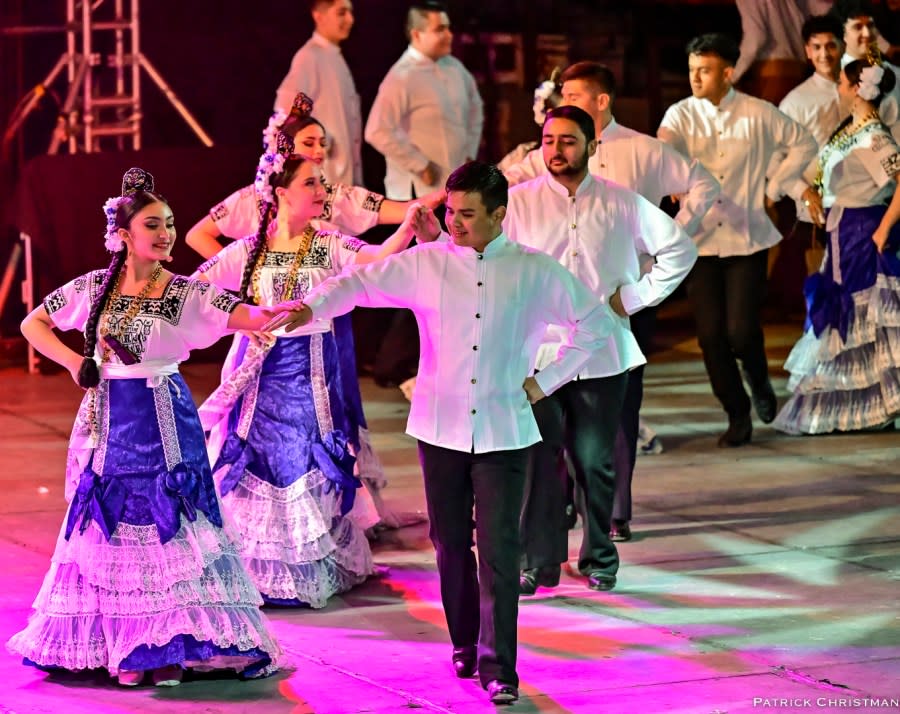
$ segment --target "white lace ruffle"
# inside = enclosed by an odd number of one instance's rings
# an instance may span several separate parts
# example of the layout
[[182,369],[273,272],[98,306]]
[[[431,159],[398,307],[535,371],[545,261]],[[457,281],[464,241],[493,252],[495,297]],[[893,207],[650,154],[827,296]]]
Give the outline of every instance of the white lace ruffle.
[[353,518],[340,516],[340,495],[330,488],[331,484],[316,468],[285,488],[279,488],[246,472],[237,485],[223,500],[229,519],[240,529],[241,553],[256,587],[268,597],[290,600],[297,599],[316,607],[322,607],[331,595],[345,591],[364,580],[373,572],[371,550],[362,530]]
[[76,530],[67,542],[61,534],[49,570],[34,603],[35,610],[26,628],[10,639],[7,648],[43,666],[61,667],[71,670],[105,667],[115,676],[121,661],[140,645],[163,646],[178,635],[191,635],[200,641],[211,641],[218,647],[236,646],[243,650],[259,647],[273,658],[273,672],[280,650],[268,630],[267,622],[258,609],[261,599],[226,535],[199,514],[196,523],[184,522],[176,537],[161,545],[155,526],[119,525],[109,542],[93,523],[82,533]]
[[377,490],[387,487],[387,480],[383,466],[372,444],[369,430],[359,426],[358,435],[361,450],[356,455],[357,459],[358,475],[360,479],[367,481]]
[[817,434],[835,431],[851,431],[882,426],[900,416],[900,279],[879,274],[873,287],[854,294],[854,313],[846,340],[842,339],[838,330],[828,327],[818,338],[808,329],[794,347],[785,363],[785,369],[792,373],[787,385],[793,394],[778,415],[773,425],[777,430],[792,434]]
[[336,547],[328,556],[316,561],[301,563],[288,563],[276,560],[244,559],[252,578],[261,592],[268,597],[284,600],[297,600],[315,608],[324,607],[331,596],[347,591],[364,581],[374,570],[369,544],[363,532],[348,519],[343,519],[332,534]]

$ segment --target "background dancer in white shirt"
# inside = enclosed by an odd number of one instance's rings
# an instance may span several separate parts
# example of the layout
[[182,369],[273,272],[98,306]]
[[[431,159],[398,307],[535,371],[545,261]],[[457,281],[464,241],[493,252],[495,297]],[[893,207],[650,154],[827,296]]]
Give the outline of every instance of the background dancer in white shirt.
[[[431,527],[430,535],[436,550],[443,605],[454,650],[452,658],[457,677],[470,677],[476,669],[494,704],[517,700],[516,631],[520,547],[517,532],[529,447],[541,439],[529,402],[535,403],[572,379],[609,337],[614,320],[604,302],[550,257],[510,241],[501,231],[507,203],[507,181],[496,167],[472,161],[453,172],[447,180],[447,219],[451,240],[420,245],[379,263],[342,273],[308,293],[297,319],[300,324],[341,314],[356,305],[410,307],[417,317],[423,350],[406,433],[418,439]],[[535,377],[531,374],[542,337],[550,324],[565,344]],[[427,219],[420,224],[417,235],[437,236],[440,224],[425,208]],[[472,549],[473,507],[478,549],[478,567]]]
[[386,162],[385,193],[390,199],[404,200],[425,195],[444,183],[453,168],[477,156],[483,124],[483,105],[475,80],[459,60],[451,55],[452,34],[446,8],[441,2],[416,2],[408,12],[406,29],[411,44],[391,68],[380,85],[365,128],[365,140],[384,155]]
[[352,186],[363,184],[361,156],[362,124],[360,101],[352,75],[340,49],[340,43],[348,38],[354,23],[352,0],[308,0],[315,27],[313,35],[295,54],[288,72],[277,90],[274,108],[285,112],[289,110],[296,94],[301,91],[310,96],[315,103],[317,116],[328,129],[330,141],[327,156],[323,165],[323,172],[330,182]]
[[[615,77],[607,67],[599,63],[585,61],[568,66],[561,74],[563,104],[578,106],[592,117],[599,144],[588,160],[588,169],[592,175],[615,182],[638,193],[658,207],[665,196],[679,196],[680,209],[674,220],[691,236],[696,233],[704,216],[719,194],[720,186],[698,160],[690,160],[662,141],[618,124],[613,115],[613,105],[616,94]],[[611,534],[612,540],[630,540],[631,534],[630,522],[632,517],[631,484],[634,470],[639,426],[639,414],[643,393],[643,364],[630,371],[615,452],[616,492]],[[656,307],[648,307],[630,316],[631,330],[642,352],[646,354],[650,348],[655,328]],[[523,161],[506,169],[505,174],[515,184],[548,172],[542,151],[538,149],[528,154]],[[644,261],[649,265],[653,262],[647,256]]]
[[[707,34],[693,39],[687,46],[689,73],[693,95],[668,108],[657,134],[690,158],[699,159],[720,183],[723,191],[704,219],[696,238],[700,256],[687,282],[705,365],[714,392],[728,416],[729,428],[718,438],[719,447],[736,447],[748,443],[752,437],[751,402],[742,383],[741,370],[751,389],[753,406],[763,423],[774,420],[777,402],[769,377],[760,312],[766,289],[768,249],[783,238],[765,211],[765,198],[775,201],[782,197],[817,152],[815,140],[804,128],[765,101],[734,91],[731,80],[738,53],[736,42],[722,34]],[[787,155],[766,182],[766,172],[775,152],[785,150]]]
[[[532,450],[521,523],[524,557],[519,591],[532,595],[538,585],[557,585],[562,563],[569,559],[565,509],[566,470],[559,468],[564,445],[571,456],[577,481],[586,495],[585,530],[577,568],[587,576],[591,589],[608,590],[615,587],[619,558],[610,534],[615,479],[613,455],[630,370],[646,363],[629,326],[628,316],[665,299],[688,273],[696,257],[696,248],[682,227],[642,196],[617,184],[594,177],[588,171],[588,157],[596,148],[593,118],[576,106],[561,106],[549,111],[543,128],[542,151],[549,173],[512,188],[505,226],[511,239],[549,254],[580,278],[601,301],[607,299],[618,317],[610,341],[580,371],[577,378],[534,407],[543,441]],[[536,367],[541,370],[565,344],[564,336],[551,329],[544,338]],[[650,271],[642,275],[641,255],[652,256]]]
[[[843,30],[839,21],[830,14],[810,17],[803,25],[802,34],[806,54],[815,72],[786,95],[779,105],[781,111],[799,123],[811,133],[821,149],[841,121],[837,83],[840,70],[840,60],[843,50]],[[821,261],[825,236],[815,225],[825,223],[819,193],[800,176],[788,191],[791,196],[800,196],[796,200],[796,218],[788,238],[814,258],[807,261],[807,273],[816,271]],[[779,152],[769,170],[775,169],[785,153]],[[791,213],[789,208],[782,213]]]

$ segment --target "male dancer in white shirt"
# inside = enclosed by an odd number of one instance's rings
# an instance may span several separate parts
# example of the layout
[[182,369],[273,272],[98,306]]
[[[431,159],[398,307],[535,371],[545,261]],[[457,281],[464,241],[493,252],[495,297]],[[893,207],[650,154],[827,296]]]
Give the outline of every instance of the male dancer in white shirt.
[[[812,75],[786,95],[779,105],[779,110],[796,121],[809,131],[820,148],[825,145],[841,120],[837,82],[840,71],[840,60],[843,49],[843,29],[839,21],[832,15],[812,16],[803,24],[802,33],[806,55],[815,70]],[[809,246],[819,238],[824,245],[824,234],[818,236],[816,226],[824,225],[824,213],[819,193],[801,176],[795,180],[794,184],[786,187],[787,194],[796,199],[796,221],[790,237],[801,246]],[[785,152],[779,152],[769,169],[773,171],[784,156]]]
[[[436,550],[442,600],[454,651],[451,659],[458,677],[470,677],[476,670],[493,703],[508,703],[518,698],[516,664],[519,557],[518,526],[529,448],[542,438],[528,402],[538,402],[575,376],[608,339],[614,320],[605,302],[549,256],[510,241],[501,230],[507,204],[507,181],[496,167],[472,161],[455,170],[447,180],[447,220],[451,240],[422,244],[381,262],[343,273],[310,291],[294,320],[299,324],[344,313],[356,305],[409,307],[416,315],[423,349],[406,432],[418,439],[432,539]],[[541,339],[551,324],[562,343],[538,374],[530,376]],[[434,215],[423,207],[427,219],[419,223],[417,235],[433,238],[441,231]],[[477,569],[472,546],[473,506],[478,555]]]
[[[667,141],[689,158],[699,159],[720,183],[723,191],[704,219],[696,239],[700,255],[687,283],[705,364],[715,394],[728,416],[729,428],[718,438],[719,447],[737,447],[749,442],[752,435],[751,402],[743,386],[738,359],[751,389],[753,407],[764,423],[774,420],[777,403],[769,378],[760,313],[767,286],[767,250],[782,238],[765,211],[765,199],[779,200],[816,154],[816,141],[803,127],[764,101],[733,90],[731,78],[739,50],[735,42],[723,34],[706,34],[692,40],[687,47],[692,96],[669,107],[657,132],[660,139]],[[766,172],[775,152],[786,150],[785,157],[766,182]]]
[[[692,237],[699,229],[702,219],[719,194],[720,186],[698,160],[689,160],[662,141],[618,124],[613,115],[613,105],[616,94],[615,77],[607,67],[598,62],[577,62],[565,69],[560,76],[563,104],[578,106],[592,117],[599,144],[588,160],[588,169],[592,175],[615,182],[638,193],[658,207],[665,196],[679,196],[680,209],[674,220]],[[623,541],[630,540],[632,511],[631,486],[635,466],[640,410],[643,394],[643,364],[630,370],[615,453],[616,491],[611,534],[612,540]],[[514,184],[548,173],[542,150],[529,152],[523,161],[508,168],[505,173]],[[649,351],[655,327],[656,310],[651,307],[630,316],[631,330],[642,352]],[[530,587],[526,582],[523,586],[527,595]]]
[[[538,585],[552,586],[558,583],[562,563],[568,560],[565,503],[567,472],[559,466],[564,445],[573,461],[575,476],[586,497],[585,529],[577,566],[593,590],[613,589],[620,559],[610,535],[615,479],[613,456],[630,371],[646,361],[629,327],[629,316],[664,300],[687,275],[696,257],[696,247],[678,223],[638,193],[588,173],[588,158],[597,147],[592,116],[576,106],[566,105],[548,111],[542,134],[542,156],[550,172],[511,189],[505,228],[511,239],[551,255],[583,281],[599,299],[606,299],[617,316],[614,331],[604,350],[595,354],[574,379],[533,408],[544,440],[532,449],[521,526],[524,554],[519,592],[531,595]],[[565,337],[551,328],[544,338],[536,367],[541,370],[565,344]],[[649,271],[642,271],[642,256],[651,256]]]
[[358,186],[363,184],[361,156],[362,122],[359,96],[349,69],[340,49],[340,43],[348,38],[354,22],[352,0],[308,0],[315,27],[313,35],[295,54],[288,72],[277,89],[274,110],[289,111],[296,94],[302,91],[314,101],[317,117],[327,129],[330,141],[327,156],[323,164],[323,172],[331,183]]
[[452,34],[446,8],[442,3],[423,0],[409,8],[407,19],[408,48],[388,72],[380,86],[365,128],[365,140],[384,155],[386,161],[385,194],[389,199],[403,200],[423,196],[444,183],[451,170],[477,155],[483,124],[483,104],[474,79],[458,59],[450,55]]

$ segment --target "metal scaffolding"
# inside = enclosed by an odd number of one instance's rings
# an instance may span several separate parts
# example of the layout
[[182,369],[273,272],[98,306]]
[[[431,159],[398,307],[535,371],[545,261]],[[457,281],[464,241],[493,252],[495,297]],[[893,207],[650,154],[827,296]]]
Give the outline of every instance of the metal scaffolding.
[[[66,0],[66,23],[63,27],[13,28],[6,30],[6,34],[61,31],[65,34],[66,48],[43,81],[32,90],[8,125],[5,142],[15,134],[49,89],[65,70],[68,87],[61,105],[59,119],[48,148],[48,154],[56,154],[62,144],[67,143],[70,153],[102,151],[104,139],[111,138],[116,149],[140,149],[142,145],[141,70],[153,81],[203,144],[212,147],[213,141],[140,49],[140,0]],[[112,37],[112,52],[108,51],[110,32]]]

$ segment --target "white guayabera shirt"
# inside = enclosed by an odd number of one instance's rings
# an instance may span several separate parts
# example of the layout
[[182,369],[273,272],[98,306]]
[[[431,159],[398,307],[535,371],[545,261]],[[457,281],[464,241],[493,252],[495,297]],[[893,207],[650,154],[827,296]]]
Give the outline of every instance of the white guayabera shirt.
[[540,434],[522,383],[533,370],[538,347],[548,324],[560,325],[565,337],[555,357],[535,378],[546,395],[572,379],[595,351],[604,345],[614,322],[608,307],[551,257],[509,241],[503,233],[488,244],[482,253],[445,240],[419,245],[378,262],[348,270],[313,289],[304,300],[316,319],[329,319],[357,307],[408,307],[417,318],[421,341],[419,368],[406,433],[424,442],[459,451],[478,453],[523,448],[540,441]]
[[[698,159],[721,185],[722,192],[702,221],[700,229],[695,237],[700,255],[721,257],[749,255],[777,244],[783,238],[766,213],[764,197],[779,200],[812,160],[817,150],[815,139],[801,126],[770,103],[736,91],[732,87],[718,105],[704,99],[689,96],[668,108],[658,130],[659,138],[669,143],[690,159]],[[784,149],[787,154],[766,182],[766,173],[774,153]]]
[[[638,193],[655,205],[659,205],[665,196],[681,195],[680,209],[674,220],[691,236],[698,230],[702,219],[719,194],[720,186],[699,161],[690,160],[660,140],[621,125],[613,118],[602,132],[597,150],[589,159],[588,170],[593,175],[616,183]],[[522,161],[506,169],[504,173],[512,186],[548,173],[540,148],[528,153]]]
[[[697,252],[692,240],[673,219],[636,192],[588,174],[571,198],[566,190],[550,173],[511,189],[504,227],[512,240],[547,253],[575,275],[600,299],[606,300],[620,286],[623,305],[629,314],[659,303],[677,287],[693,266]],[[616,375],[646,362],[630,329],[628,318],[612,315],[615,322],[609,341],[579,371],[579,378],[595,378]],[[542,371],[557,352],[564,338],[557,328],[551,326],[545,335],[539,352],[537,365]],[[657,259],[648,272],[642,275],[641,257],[644,253]]]

